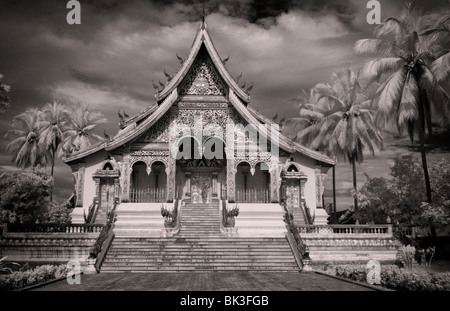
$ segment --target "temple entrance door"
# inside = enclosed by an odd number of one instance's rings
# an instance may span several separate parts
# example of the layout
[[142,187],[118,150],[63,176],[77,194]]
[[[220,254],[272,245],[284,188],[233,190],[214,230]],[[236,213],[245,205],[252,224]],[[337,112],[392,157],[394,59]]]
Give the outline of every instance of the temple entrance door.
[[212,191],[212,176],[211,172],[197,172],[193,171],[191,178],[191,203],[211,203]]
[[109,211],[113,208],[114,202],[114,182],[113,178],[101,178],[100,185],[100,206],[105,212]]
[[294,209],[299,209],[300,207],[300,188],[299,181],[294,179],[295,180],[289,179],[286,183],[286,205],[290,211],[292,213]]

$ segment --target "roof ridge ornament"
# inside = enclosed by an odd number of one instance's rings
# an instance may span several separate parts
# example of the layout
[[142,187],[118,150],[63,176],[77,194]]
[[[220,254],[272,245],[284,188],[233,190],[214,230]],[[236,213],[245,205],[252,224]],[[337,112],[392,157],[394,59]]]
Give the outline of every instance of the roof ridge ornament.
[[203,1],[202,16],[202,21],[201,28],[202,30],[206,29],[205,14],[205,1]]

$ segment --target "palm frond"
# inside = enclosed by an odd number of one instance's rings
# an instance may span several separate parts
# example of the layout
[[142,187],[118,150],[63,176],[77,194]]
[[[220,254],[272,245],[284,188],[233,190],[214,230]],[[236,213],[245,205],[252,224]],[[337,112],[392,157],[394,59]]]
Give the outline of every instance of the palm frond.
[[406,76],[405,71],[401,68],[391,75],[386,81],[386,83],[381,85],[378,90],[380,94],[378,102],[378,108],[380,111],[387,112],[392,111],[393,107],[397,105],[401,98],[404,84]]
[[390,72],[394,70],[398,70],[403,63],[403,59],[396,57],[388,57],[384,58],[380,58],[376,59],[370,61],[365,64],[362,70],[362,75],[370,79],[377,77],[386,72]]
[[397,122],[401,128],[406,122],[417,120],[418,116],[417,104],[419,100],[419,90],[418,83],[412,73],[408,73],[403,89],[402,95],[399,106],[399,110],[397,118]]
[[382,41],[379,39],[360,39],[362,40],[358,40],[355,44],[355,50],[357,54],[368,54],[372,53],[374,54],[379,52],[380,50],[381,45]]
[[450,52],[449,52],[436,59],[432,64],[432,70],[438,82],[444,82],[450,75]]

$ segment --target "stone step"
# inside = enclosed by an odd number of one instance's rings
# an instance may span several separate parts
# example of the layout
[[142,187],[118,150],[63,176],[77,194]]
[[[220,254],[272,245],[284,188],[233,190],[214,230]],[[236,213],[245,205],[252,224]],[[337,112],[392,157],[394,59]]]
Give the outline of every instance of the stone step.
[[179,233],[178,231],[178,236],[183,237],[187,235],[191,235],[197,237],[215,235],[221,236],[221,233],[219,229],[215,230],[202,230],[184,229],[180,229]]
[[219,204],[217,203],[207,203],[203,204],[195,203],[188,203],[181,207],[184,208],[197,208],[214,207],[219,208]]
[[129,262],[125,263],[117,262],[108,262],[108,266],[117,267],[133,267],[133,268],[157,266],[158,267],[204,267],[213,268],[240,267],[244,267],[248,268],[252,267],[273,268],[280,268],[280,265],[284,267],[296,267],[296,262],[286,263],[287,262],[280,263],[248,262],[239,263],[239,262],[220,263],[212,262],[198,262],[194,263],[190,262],[169,262],[159,262],[152,265],[150,263],[142,262]]
[[250,268],[246,267],[222,267],[218,268],[210,267],[212,268],[202,267],[192,267],[175,267],[169,268],[165,267],[161,268],[155,267],[139,267],[135,268],[131,267],[105,267],[101,269],[102,273],[122,273],[126,272],[139,273],[159,273],[182,272],[194,272],[198,273],[201,272],[206,273],[213,272],[218,273],[222,272],[223,273],[233,271],[241,271],[259,273],[264,272],[275,273],[279,273],[298,272],[298,267],[290,267],[286,268],[282,267],[254,267]]
[[268,252],[285,251],[291,251],[289,246],[281,246],[248,245],[237,244],[233,245],[187,245],[183,244],[179,245],[160,245],[136,246],[118,245],[114,244],[109,251],[115,251],[119,250],[136,253],[137,252],[161,250],[168,251],[181,251],[185,250],[194,251],[212,251],[210,252],[217,251],[225,252],[229,251],[231,252],[248,251],[264,251]]
[[247,238],[225,237],[210,239],[197,238],[187,239],[183,239],[172,237],[167,238],[137,237],[116,237],[114,240],[114,244],[121,242],[125,242],[126,243],[130,242],[147,243],[165,243],[178,242],[189,243],[193,242],[202,243],[222,243],[220,242],[233,243],[276,243],[284,245],[286,242],[286,238],[273,238],[269,237],[253,238]]
[[204,218],[208,218],[219,219],[220,216],[218,212],[216,213],[205,213],[197,212],[193,212],[191,213],[184,213],[181,215],[181,219],[187,219]]
[[220,252],[197,252],[181,251],[177,254],[176,252],[166,252],[162,251],[158,252],[137,252],[139,253],[120,251],[114,251],[106,258],[119,258],[132,260],[145,259],[163,259],[167,260],[183,258],[188,259],[196,259],[221,260],[233,260],[237,261],[242,260],[248,260],[252,259],[259,260],[289,258],[292,262],[292,252],[288,251],[276,252],[251,252],[253,251],[231,253],[231,252],[226,253]]
[[220,231],[220,225],[211,225],[213,226],[208,225],[204,224],[206,225],[180,225],[180,230],[196,230],[198,229],[203,231],[206,230],[215,230]]
[[295,265],[283,266],[282,267],[278,266],[256,265],[252,266],[248,265],[237,266],[231,265],[218,266],[206,265],[198,265],[194,266],[188,265],[161,266],[155,265],[156,266],[141,265],[110,265],[111,269],[109,271],[117,270],[131,272],[135,272],[143,270],[164,270],[168,272],[171,271],[191,271],[206,270],[213,271],[224,270],[233,271],[237,270],[242,271],[256,271],[265,272],[284,270],[298,271],[298,266],[296,269]]
[[180,224],[182,226],[189,226],[193,227],[197,226],[203,226],[207,227],[210,226],[214,226],[218,227],[220,226],[220,222],[216,221],[211,221],[205,220],[207,221],[191,221],[193,222],[181,221]]
[[135,263],[139,263],[146,264],[144,263],[161,264],[170,264],[175,263],[179,264],[181,263],[185,264],[188,262],[192,264],[201,263],[211,263],[224,264],[222,265],[233,263],[239,264],[252,263],[279,264],[286,263],[293,264],[292,258],[244,258],[237,260],[232,259],[210,258],[203,258],[199,257],[193,258],[183,257],[179,257],[168,260],[162,257],[156,258],[135,258],[137,259],[123,258],[124,257],[119,258],[115,257],[107,260],[108,263],[123,263],[127,264],[131,262]]
[[219,210],[219,206],[214,205],[208,206],[192,206],[188,205],[183,207],[182,206],[181,210],[204,210],[208,209],[213,210],[211,209],[218,210]]
[[220,225],[220,221],[217,219],[210,219],[207,218],[203,219],[193,219],[189,220],[183,219],[180,220],[180,224],[184,224],[188,225],[195,224],[213,224]]
[[114,243],[110,249],[119,249],[117,248],[126,249],[131,251],[135,250],[152,249],[183,249],[181,248],[190,249],[208,249],[215,250],[213,249],[226,250],[240,250],[242,249],[269,250],[290,249],[290,247],[281,245],[278,246],[274,245],[261,245],[255,244],[251,245],[239,244],[216,244],[218,245],[210,244],[180,244],[150,245],[136,245],[130,246],[122,244],[116,244]]
[[201,249],[193,250],[163,250],[151,250],[133,251],[121,250],[115,249],[117,250],[110,250],[110,255],[118,256],[122,255],[127,256],[132,255],[137,257],[160,256],[171,256],[169,257],[178,256],[232,256],[236,257],[253,255],[256,256],[260,256],[287,255],[292,256],[292,250],[280,250],[276,251],[258,250],[252,249],[252,250],[230,251],[232,250],[226,251],[200,250]]
[[257,258],[243,257],[235,259],[229,258],[222,259],[218,258],[214,258],[188,257],[178,257],[174,258],[160,257],[142,257],[133,259],[122,257],[111,257],[105,259],[105,263],[123,264],[127,265],[132,262],[138,262],[142,264],[169,264],[174,263],[187,265],[192,264],[217,263],[223,265],[228,265],[236,263],[242,265],[250,263],[256,263],[260,265],[265,264],[269,265],[286,264],[295,264],[295,260],[286,256],[286,258]]
[[216,249],[223,250],[235,250],[246,249],[244,250],[252,249],[271,250],[290,249],[290,247],[281,245],[277,246],[275,245],[243,244],[217,244],[219,245],[211,244],[168,244],[156,245],[158,244],[150,245],[134,245],[116,244],[114,243],[110,250],[117,249],[125,249],[130,251],[148,249],[148,250],[157,249],[208,249],[212,250]]

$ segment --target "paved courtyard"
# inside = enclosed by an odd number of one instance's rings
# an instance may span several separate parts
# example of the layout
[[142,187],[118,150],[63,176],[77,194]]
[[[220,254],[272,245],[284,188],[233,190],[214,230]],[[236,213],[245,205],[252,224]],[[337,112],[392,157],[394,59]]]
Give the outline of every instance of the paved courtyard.
[[69,285],[65,279],[33,290],[38,291],[373,291],[374,289],[316,273],[251,273],[237,272],[235,273],[126,273],[111,274],[103,273],[91,275],[81,275],[81,284]]

